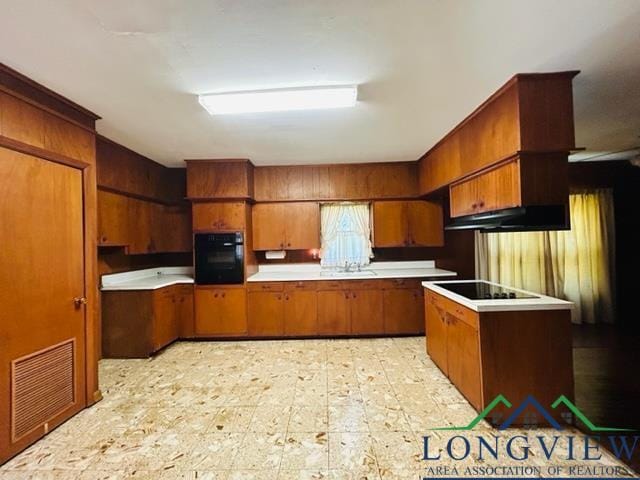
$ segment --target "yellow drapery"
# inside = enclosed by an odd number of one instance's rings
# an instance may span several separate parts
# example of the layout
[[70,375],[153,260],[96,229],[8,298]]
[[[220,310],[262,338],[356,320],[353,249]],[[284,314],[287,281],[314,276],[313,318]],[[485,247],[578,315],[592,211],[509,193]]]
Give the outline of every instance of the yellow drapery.
[[476,233],[476,274],[479,278],[572,301],[576,306],[572,314],[573,321],[577,323],[612,323],[614,319],[614,274],[615,240],[613,199],[611,189],[572,192],[570,196],[571,231],[495,233]]

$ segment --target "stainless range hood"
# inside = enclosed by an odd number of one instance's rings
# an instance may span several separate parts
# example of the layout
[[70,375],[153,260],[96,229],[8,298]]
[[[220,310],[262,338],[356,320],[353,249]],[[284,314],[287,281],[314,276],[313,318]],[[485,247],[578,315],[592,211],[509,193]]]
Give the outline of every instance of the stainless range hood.
[[453,218],[451,223],[445,226],[445,230],[480,230],[486,232],[544,231],[551,230],[570,230],[570,225],[566,205],[547,205],[543,206],[534,206],[511,208]]

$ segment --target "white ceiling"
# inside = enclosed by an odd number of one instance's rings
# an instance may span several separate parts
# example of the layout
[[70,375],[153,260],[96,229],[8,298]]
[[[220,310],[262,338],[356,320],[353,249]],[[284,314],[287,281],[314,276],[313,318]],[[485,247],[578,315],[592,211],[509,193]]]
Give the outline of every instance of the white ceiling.
[[[640,144],[640,0],[226,0],[0,0],[0,61],[101,115],[98,132],[168,166],[180,166],[184,158],[248,157],[257,165],[415,160],[516,72],[536,72],[578,69],[583,71],[574,81],[577,143],[592,152],[620,151]],[[251,114],[211,117],[198,104],[196,94],[219,91],[353,83],[361,85],[356,108],[318,111]]]

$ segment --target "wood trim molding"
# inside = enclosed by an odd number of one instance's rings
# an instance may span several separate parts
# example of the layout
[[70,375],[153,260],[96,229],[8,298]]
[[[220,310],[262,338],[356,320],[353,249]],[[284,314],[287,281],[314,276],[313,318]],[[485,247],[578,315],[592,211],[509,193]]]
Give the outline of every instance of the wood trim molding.
[[56,153],[15,140],[5,136],[0,135],[0,146],[6,148],[25,154],[40,158],[57,163],[80,169],[84,169],[91,166],[91,164]]
[[106,186],[98,185],[96,190],[112,193],[131,198],[139,200],[166,206],[180,206],[184,204],[181,202],[169,202],[160,200],[156,198],[138,194],[133,193],[115,188],[110,187]]
[[0,63],[0,85],[9,90],[15,94],[19,95],[22,100],[28,99],[32,102],[36,102],[41,108],[44,107],[51,112],[63,117],[67,120],[91,130],[95,130],[95,121],[102,118],[96,114],[20,73],[5,64]]

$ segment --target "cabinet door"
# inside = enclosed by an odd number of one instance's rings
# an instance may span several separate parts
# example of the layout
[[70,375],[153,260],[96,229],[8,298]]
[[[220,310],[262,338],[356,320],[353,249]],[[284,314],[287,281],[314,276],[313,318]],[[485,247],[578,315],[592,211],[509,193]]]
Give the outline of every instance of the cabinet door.
[[368,290],[356,290],[348,293],[350,306],[351,329],[351,333],[356,334],[382,334],[384,330],[383,301],[383,294],[382,290],[374,289]]
[[427,353],[436,365],[446,374],[448,374],[447,353],[447,336],[446,313],[436,304],[432,295],[427,293],[425,296],[425,321]]
[[422,289],[408,289],[397,289],[385,290],[384,295],[384,310],[385,314],[384,325],[384,329],[385,333],[394,334],[420,334],[424,332],[425,325],[424,308]]
[[280,213],[282,216],[282,223],[286,226],[285,249],[292,250],[299,250],[316,249],[320,248],[320,208],[318,203],[310,202],[293,202],[281,204]]
[[408,223],[406,202],[402,201],[381,201],[373,203],[373,241],[374,247],[398,247],[407,246],[408,242]]
[[284,292],[284,331],[285,335],[299,335],[301,336],[314,335],[318,334],[318,299],[316,291],[308,291],[303,290],[299,291]]
[[238,335],[247,334],[246,291],[242,288],[217,288],[213,289],[207,288],[195,288],[195,333],[200,336],[215,335]]
[[153,350],[156,351],[176,340],[179,336],[180,330],[180,326],[177,315],[178,313],[176,301],[176,289],[172,287],[168,287],[154,291],[153,322]]
[[406,204],[409,229],[409,244],[412,246],[444,246],[443,214],[441,205],[435,202],[419,201],[408,201]]
[[141,254],[155,252],[155,247],[152,241],[152,229],[153,207],[152,203],[132,198],[128,198],[127,221],[127,228],[129,239],[129,247],[126,253],[133,254]]
[[332,291],[318,291],[317,295],[318,307],[318,333],[322,335],[342,335],[350,333],[349,302],[349,292],[340,290],[334,290]]
[[182,285],[178,287],[177,303],[178,305],[178,311],[177,318],[180,325],[180,338],[192,338],[194,335],[194,310],[193,287],[192,285]]
[[108,246],[121,246],[128,245],[130,241],[128,215],[128,210],[129,204],[126,196],[100,190],[97,191],[98,214],[98,244]]
[[480,361],[478,332],[464,321],[447,311],[446,317],[448,322],[447,331],[447,356],[448,374],[451,381],[476,409],[481,409]]
[[285,248],[286,226],[286,212],[282,203],[266,203],[262,204],[257,204],[252,207],[253,250],[280,250]]
[[246,223],[246,205],[242,202],[197,202],[192,204],[192,222],[194,231],[240,231],[245,229]]
[[479,204],[477,188],[477,183],[472,181],[465,181],[450,186],[450,214],[452,218],[477,213],[478,204]]
[[283,324],[284,322],[284,309],[283,296],[282,292],[249,292],[247,295],[247,311],[248,331],[249,335],[256,336],[282,336],[284,332]]

